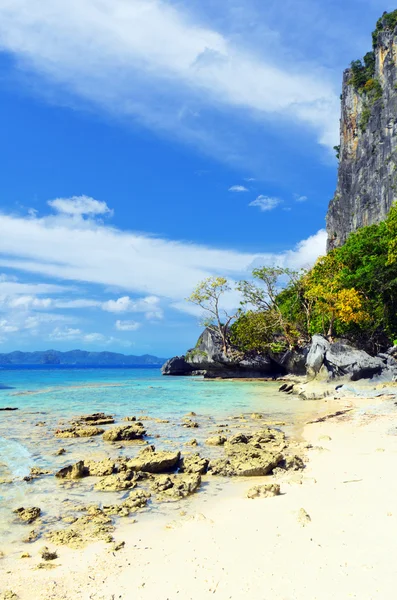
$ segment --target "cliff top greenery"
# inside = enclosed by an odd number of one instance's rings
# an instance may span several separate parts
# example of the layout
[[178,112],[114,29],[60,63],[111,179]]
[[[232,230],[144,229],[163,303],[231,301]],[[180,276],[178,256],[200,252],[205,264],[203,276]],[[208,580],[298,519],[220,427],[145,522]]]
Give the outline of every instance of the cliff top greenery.
[[372,34],[373,47],[374,49],[377,47],[379,34],[380,32],[385,30],[394,31],[397,25],[397,9],[389,13],[385,12],[383,13],[382,17],[379,18],[377,22],[376,27]]
[[199,284],[191,298],[196,304],[198,299],[202,307],[210,315],[215,327],[219,329],[226,351],[231,347],[247,353],[279,352],[288,348],[292,349],[306,344],[313,334],[320,333],[331,339],[342,337],[371,352],[383,350],[397,338],[397,205],[393,205],[386,222],[365,227],[350,235],[345,245],[320,258],[311,270],[299,272],[277,267],[265,267],[253,270],[253,280],[239,282],[236,286],[241,295],[242,300],[240,308],[225,319],[221,319],[223,294],[230,291],[230,285],[225,278],[211,278]]

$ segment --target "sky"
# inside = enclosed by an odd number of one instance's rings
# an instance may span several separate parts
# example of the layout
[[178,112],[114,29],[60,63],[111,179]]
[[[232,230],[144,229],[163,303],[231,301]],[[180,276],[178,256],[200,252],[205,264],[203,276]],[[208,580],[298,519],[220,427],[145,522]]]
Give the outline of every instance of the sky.
[[[293,268],[309,267],[325,250],[325,213],[336,186],[337,164],[333,148],[339,140],[339,99],[343,69],[371,48],[371,32],[382,11],[395,9],[392,3],[367,0],[237,0],[0,0],[0,351],[79,348],[168,357],[193,347],[200,332],[200,313],[184,299],[204,277],[225,275],[232,283],[249,277],[253,267],[276,264]],[[231,292],[224,305],[232,309],[239,299]]]

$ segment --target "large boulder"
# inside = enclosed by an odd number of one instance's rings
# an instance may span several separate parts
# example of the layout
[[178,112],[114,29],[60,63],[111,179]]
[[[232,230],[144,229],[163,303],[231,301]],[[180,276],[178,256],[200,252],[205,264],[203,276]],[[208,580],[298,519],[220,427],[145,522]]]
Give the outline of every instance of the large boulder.
[[163,365],[162,370],[162,375],[175,376],[184,376],[193,374],[194,368],[186,361],[185,356],[177,356],[170,359]]
[[106,441],[116,442],[117,441],[129,441],[133,440],[140,439],[147,433],[142,423],[138,422],[135,422],[131,425],[125,425],[119,426],[109,429],[104,433],[103,438]]
[[336,342],[330,346],[325,355],[325,363],[328,370],[333,377],[343,376],[348,375],[350,379],[354,381],[365,378],[370,378],[375,375],[380,374],[384,366],[382,359],[377,357],[372,357],[364,351],[355,348],[344,342]]
[[330,344],[323,336],[319,335],[314,335],[312,338],[312,342],[306,361],[306,368],[307,376],[312,379],[316,377],[320,371],[320,370],[323,365],[326,353],[330,348]]
[[311,379],[317,378],[326,380],[344,377],[354,381],[365,378],[370,378],[381,373],[385,366],[385,360],[380,357],[372,357],[364,351],[355,348],[345,341],[338,341],[334,343],[329,343],[322,335],[314,335],[312,339],[312,344],[307,358],[306,367],[308,378]]
[[148,446],[138,453],[137,457],[126,460],[123,466],[123,468],[137,472],[156,473],[166,473],[175,470],[179,464],[180,456],[180,451],[162,451],[156,452],[153,446]]

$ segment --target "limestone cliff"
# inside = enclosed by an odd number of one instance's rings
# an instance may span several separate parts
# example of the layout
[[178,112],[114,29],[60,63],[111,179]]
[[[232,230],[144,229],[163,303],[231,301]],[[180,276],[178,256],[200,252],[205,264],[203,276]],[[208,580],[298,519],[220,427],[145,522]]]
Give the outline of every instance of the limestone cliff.
[[354,61],[349,69],[344,72],[341,100],[341,110],[338,185],[335,195],[330,204],[327,216],[328,249],[342,245],[350,233],[361,227],[379,222],[385,219],[397,195],[397,10],[392,13],[385,13],[378,22],[373,37],[373,51],[364,56],[364,61]]

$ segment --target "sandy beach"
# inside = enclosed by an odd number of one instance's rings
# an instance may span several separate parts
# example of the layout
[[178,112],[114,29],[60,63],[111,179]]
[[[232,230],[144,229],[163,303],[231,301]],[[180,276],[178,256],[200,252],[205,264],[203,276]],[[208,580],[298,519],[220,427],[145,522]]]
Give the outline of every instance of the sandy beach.
[[218,496],[196,495],[171,514],[160,514],[155,518],[124,522],[116,531],[115,540],[126,544],[117,551],[102,542],[94,543],[81,550],[58,548],[59,559],[43,565],[39,552],[44,542],[21,547],[21,552],[30,552],[31,558],[3,557],[1,561],[1,597],[37,600],[192,599],[212,598],[235,599],[325,600],[357,598],[361,600],[394,598],[397,579],[394,553],[397,536],[397,511],[395,507],[397,480],[393,475],[397,451],[395,420],[390,401],[376,400],[345,400],[345,405],[355,404],[354,410],[342,416],[305,426],[303,435],[308,444],[306,469],[300,474],[289,474],[287,479],[279,478],[282,495],[271,498],[247,499],[246,494],[251,485],[272,481],[272,477],[229,482]]

